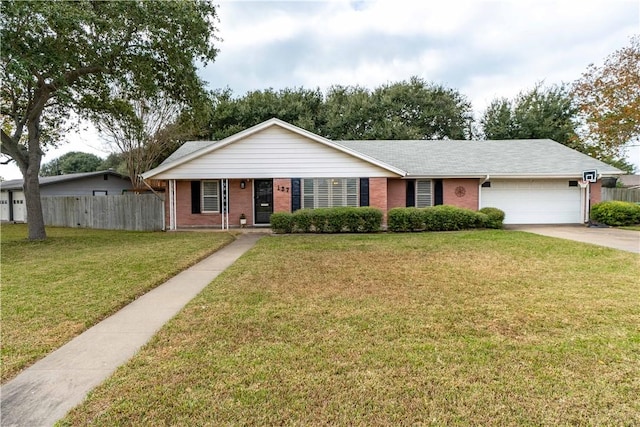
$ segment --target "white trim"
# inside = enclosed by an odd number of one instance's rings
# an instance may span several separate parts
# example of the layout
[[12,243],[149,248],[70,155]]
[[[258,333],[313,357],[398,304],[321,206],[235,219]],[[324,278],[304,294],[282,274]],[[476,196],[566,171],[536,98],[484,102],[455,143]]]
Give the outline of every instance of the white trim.
[[[223,209],[222,203],[221,187],[223,180],[217,179],[201,179],[200,182],[201,191],[200,194],[200,202],[201,204],[200,213],[222,213]],[[215,183],[217,204],[216,210],[205,210],[205,202],[204,204],[205,196],[204,191],[205,183]],[[211,198],[214,196],[208,195],[207,198]]]
[[220,149],[230,144],[273,126],[277,126],[339,151],[396,174],[402,177],[406,175],[405,171],[353,150],[338,144],[330,140],[298,127],[285,122],[276,118],[271,119],[221,140],[182,157],[172,162],[153,169],[142,174],[143,179],[147,179],[183,164],[201,156]]
[[229,230],[229,186],[228,179],[220,180],[220,186],[222,190],[222,194],[219,198],[220,202],[221,224],[221,228],[224,230]]
[[176,216],[176,180],[169,180],[169,229],[173,231],[177,229]]

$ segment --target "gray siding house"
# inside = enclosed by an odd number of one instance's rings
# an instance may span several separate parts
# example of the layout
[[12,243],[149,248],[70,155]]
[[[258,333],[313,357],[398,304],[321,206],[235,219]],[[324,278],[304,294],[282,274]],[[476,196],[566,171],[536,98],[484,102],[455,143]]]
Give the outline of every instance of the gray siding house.
[[[61,175],[39,178],[40,184],[41,197],[60,196],[90,196],[119,195],[133,188],[129,178],[111,170]],[[26,222],[25,197],[23,187],[23,179],[0,182],[0,220],[8,221]]]

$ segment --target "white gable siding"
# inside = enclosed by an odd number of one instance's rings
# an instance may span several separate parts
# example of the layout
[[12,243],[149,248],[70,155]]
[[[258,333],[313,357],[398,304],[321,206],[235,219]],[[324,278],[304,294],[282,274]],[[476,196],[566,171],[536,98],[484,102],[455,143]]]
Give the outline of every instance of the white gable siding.
[[157,175],[153,179],[209,179],[232,178],[272,178],[287,177],[306,178],[339,177],[396,177],[394,173],[342,152],[338,150],[276,126],[273,126],[207,154],[201,156]]

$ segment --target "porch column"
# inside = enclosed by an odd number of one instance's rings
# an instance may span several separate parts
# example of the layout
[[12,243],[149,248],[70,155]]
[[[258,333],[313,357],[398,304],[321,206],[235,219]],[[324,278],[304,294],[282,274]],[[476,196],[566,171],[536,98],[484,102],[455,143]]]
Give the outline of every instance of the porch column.
[[223,230],[229,230],[229,179],[222,179],[222,198],[221,221],[221,225]]
[[172,179],[168,181],[169,203],[169,230],[177,230],[176,215],[176,181]]

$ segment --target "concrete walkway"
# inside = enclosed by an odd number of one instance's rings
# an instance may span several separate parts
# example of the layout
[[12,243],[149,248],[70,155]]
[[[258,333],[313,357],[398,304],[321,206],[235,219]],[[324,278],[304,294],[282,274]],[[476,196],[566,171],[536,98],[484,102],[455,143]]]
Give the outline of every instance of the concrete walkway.
[[255,244],[265,234],[261,233],[247,233],[239,235],[235,241],[141,297],[113,315],[89,329],[68,343],[25,370],[12,380],[1,387],[0,425],[4,427],[15,426],[51,426],[73,408],[82,402],[88,393],[113,373],[117,368],[129,359],[170,319],[174,316],[209,283]]
[[519,225],[517,226],[506,226],[507,229],[523,231],[547,236],[560,238],[598,245],[635,253],[640,253],[640,232],[638,231],[613,228],[607,228],[589,227],[578,225]]

